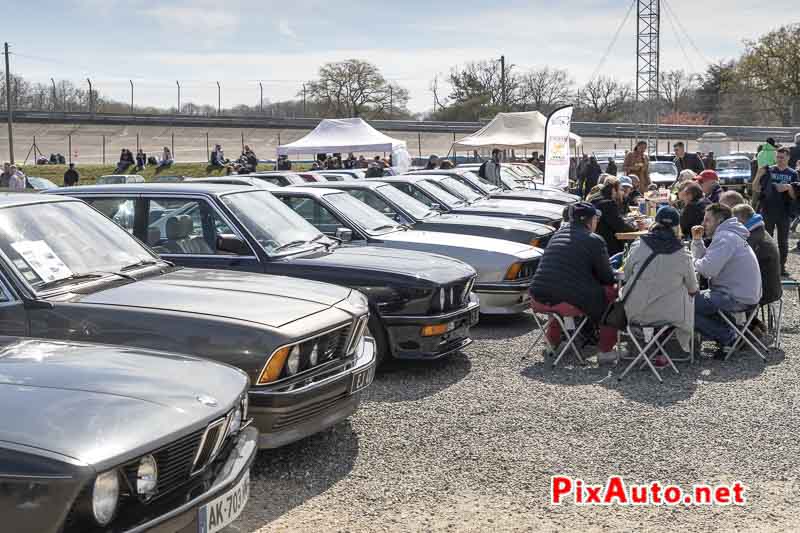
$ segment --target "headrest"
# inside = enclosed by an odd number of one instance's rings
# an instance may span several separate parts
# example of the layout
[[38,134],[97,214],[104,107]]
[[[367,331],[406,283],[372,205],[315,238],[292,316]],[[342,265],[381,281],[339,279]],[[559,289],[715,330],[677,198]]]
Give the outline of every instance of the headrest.
[[187,215],[172,216],[167,220],[166,227],[166,233],[167,239],[172,241],[184,239],[191,233],[193,226],[191,217]]
[[161,238],[161,232],[159,228],[155,227],[148,228],[148,241],[147,239],[148,244],[153,245],[157,243]]

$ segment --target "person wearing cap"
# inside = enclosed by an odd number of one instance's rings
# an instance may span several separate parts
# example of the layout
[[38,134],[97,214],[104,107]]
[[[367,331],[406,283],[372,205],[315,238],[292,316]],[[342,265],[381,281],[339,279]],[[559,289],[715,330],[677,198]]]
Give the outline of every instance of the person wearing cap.
[[719,183],[719,177],[715,170],[705,170],[697,176],[697,181],[700,185],[703,191],[705,197],[711,204],[718,203],[721,195],[723,191],[721,186]]
[[773,166],[777,164],[777,144],[774,138],[766,138],[766,142],[761,147],[757,154],[757,168],[759,169],[770,166]]
[[638,199],[642,197],[642,196],[637,187],[634,179],[639,180],[634,176],[621,176],[619,179],[623,194],[623,198],[622,203],[623,207],[638,207]]
[[679,172],[686,170],[691,170],[697,175],[706,169],[704,164],[700,158],[695,154],[686,152],[684,142],[676,142],[673,146],[675,157],[673,161]]
[[672,206],[663,206],[656,214],[655,223],[650,229],[648,233],[632,244],[624,268],[626,280],[631,280],[637,275],[651,255],[655,256],[632,287],[629,285],[623,288],[622,297],[626,296],[625,309],[629,321],[641,325],[671,324],[678,330],[677,338],[684,351],[689,351],[692,332],[694,328],[694,309],[692,299],[699,289],[690,254],[686,250],[680,241],[680,213]]
[[[605,241],[594,233],[602,214],[589,202],[580,202],[570,206],[569,215],[570,223],[562,225],[552,237],[544,251],[531,284],[530,292],[533,299],[547,305],[569,304],[583,311],[597,328],[607,306],[617,298],[616,281],[611,265]],[[617,330],[605,326],[599,328],[598,360],[616,360],[617,355],[613,350],[617,340]],[[553,345],[557,346],[561,338],[561,332],[557,322],[551,322],[548,327],[547,336]]]
[[610,255],[614,255],[624,250],[624,244],[616,237],[616,233],[627,233],[637,231],[638,228],[625,222],[620,211],[624,198],[624,194],[618,177],[607,177],[597,196],[593,196],[593,205],[603,214],[598,225],[597,232],[605,241]]
[[758,191],[756,202],[757,210],[763,216],[767,233],[774,235],[776,229],[778,246],[780,251],[783,276],[789,276],[785,268],[788,255],[788,240],[791,222],[796,206],[797,194],[800,183],[797,171],[788,166],[790,155],[788,148],[779,148],[776,153],[776,165],[759,168],[753,184],[754,197]]

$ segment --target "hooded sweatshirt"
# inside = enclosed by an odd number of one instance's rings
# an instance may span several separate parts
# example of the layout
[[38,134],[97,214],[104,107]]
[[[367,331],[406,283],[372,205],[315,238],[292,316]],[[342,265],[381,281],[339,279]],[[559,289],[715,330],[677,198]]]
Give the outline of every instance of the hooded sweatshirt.
[[715,231],[710,245],[707,249],[702,240],[692,240],[692,251],[695,270],[701,275],[709,280],[709,284],[712,291],[726,294],[742,305],[755,305],[759,303],[762,293],[761,275],[757,259],[747,240],[751,233],[733,216],[721,223]]

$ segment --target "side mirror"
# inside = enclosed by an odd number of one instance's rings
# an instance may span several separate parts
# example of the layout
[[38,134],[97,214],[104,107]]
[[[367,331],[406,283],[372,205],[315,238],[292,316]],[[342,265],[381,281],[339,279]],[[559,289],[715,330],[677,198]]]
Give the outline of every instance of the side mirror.
[[347,228],[339,227],[335,233],[335,237],[344,243],[352,242],[353,234],[352,230]]
[[218,235],[216,241],[216,247],[218,251],[225,252],[237,255],[249,255],[251,252],[249,246],[242,239],[235,235],[227,234]]
[[430,207],[430,209],[434,210],[435,211],[441,211],[442,209],[440,204],[436,203],[432,203]]

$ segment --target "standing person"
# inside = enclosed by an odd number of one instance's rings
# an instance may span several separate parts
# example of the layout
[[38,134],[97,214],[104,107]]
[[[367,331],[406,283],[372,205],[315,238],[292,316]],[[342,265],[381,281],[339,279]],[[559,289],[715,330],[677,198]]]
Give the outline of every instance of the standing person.
[[686,152],[684,142],[676,142],[673,146],[675,157],[673,161],[679,172],[686,170],[691,170],[697,175],[706,169],[702,160],[695,154]]
[[[609,254],[604,240],[595,233],[601,214],[589,202],[578,202],[571,207],[570,224],[564,224],[551,238],[541,258],[530,288],[531,295],[535,301],[548,305],[569,304],[583,311],[597,328],[607,306],[617,298],[616,279],[610,265]],[[617,340],[617,330],[605,326],[599,328],[598,361],[615,360],[619,357],[613,350]],[[557,322],[553,321],[548,324],[547,338],[553,346],[557,346],[562,335]]]
[[70,162],[68,170],[65,173],[63,179],[64,186],[68,187],[75,186],[79,183],[80,176],[78,172],[75,168],[75,164]]
[[723,191],[722,190],[717,173],[713,170],[706,170],[697,175],[697,182],[700,184],[705,196],[711,204],[718,203],[721,195]]
[[619,179],[615,177],[607,177],[600,190],[599,195],[594,198],[592,203],[596,209],[602,213],[596,231],[605,241],[608,252],[612,256],[624,250],[624,244],[616,238],[616,233],[627,233],[637,231],[638,228],[625,222],[620,213],[620,207],[625,197]]
[[796,133],[794,137],[794,146],[790,150],[790,155],[789,164],[788,164],[790,168],[797,168],[800,161],[800,133]]
[[354,169],[356,168],[357,160],[353,152],[350,152],[347,158],[344,163],[344,167],[347,169]]
[[589,158],[587,154],[583,154],[581,158],[577,163],[575,170],[575,179],[576,177],[578,191],[580,192],[580,196],[586,195],[584,191],[592,189],[591,188],[584,185],[586,184],[587,172],[589,164]]
[[760,169],[769,166],[773,166],[777,164],[777,145],[775,139],[770,137],[766,139],[766,143],[762,145],[757,155],[757,168]]
[[797,171],[788,166],[790,154],[787,148],[779,148],[776,153],[776,165],[759,168],[753,184],[754,196],[758,190],[758,205],[760,214],[764,217],[766,231],[772,236],[777,228],[777,240],[781,258],[781,276],[789,276],[785,268],[788,255],[788,239],[791,221],[797,196],[796,187],[800,186],[800,182]]
[[580,196],[585,196],[593,188],[597,185],[599,178],[602,173],[602,169],[597,161],[596,156],[591,156],[589,159],[584,172],[585,180],[583,189],[581,192]]
[[0,175],[0,188],[9,188],[9,181],[12,175],[10,162],[5,162],[3,167],[3,171]]
[[[701,291],[695,299],[695,327],[703,336],[715,341],[719,344],[718,358],[724,358],[736,342],[736,333],[718,317],[718,311],[739,312],[760,302],[762,294],[761,275],[755,253],[746,240],[751,236],[749,232],[733,215],[729,207],[713,204],[707,208],[703,225],[692,228],[692,253],[695,271],[709,281],[709,289]],[[707,248],[703,236],[712,240]]]
[[705,168],[711,170],[716,170],[716,161],[714,157],[714,153],[713,151],[709,151],[706,157],[703,161]]
[[616,176],[618,171],[617,166],[613,158],[609,156],[608,161],[608,167],[607,165],[606,173],[612,176]]
[[479,153],[477,149],[476,148],[473,152],[472,158],[475,163],[481,163],[483,162],[483,158],[479,155]]
[[[758,166],[757,157],[753,157],[751,160],[751,182],[754,180],[758,170]],[[756,150],[756,154],[760,153],[763,149],[763,145],[758,145]]]
[[650,185],[649,172],[649,158],[647,154],[648,145],[646,141],[639,141],[636,145],[633,151],[626,154],[623,167],[623,171],[625,175],[636,175],[640,180],[640,192],[645,193],[649,190]]
[[501,179],[501,151],[496,148],[492,150],[492,158],[488,161],[484,162],[479,169],[479,175],[494,185],[503,189],[503,185]]
[[26,187],[26,176],[16,166],[12,165],[10,167],[11,176],[10,174],[8,185],[9,190],[14,191],[24,191]]

